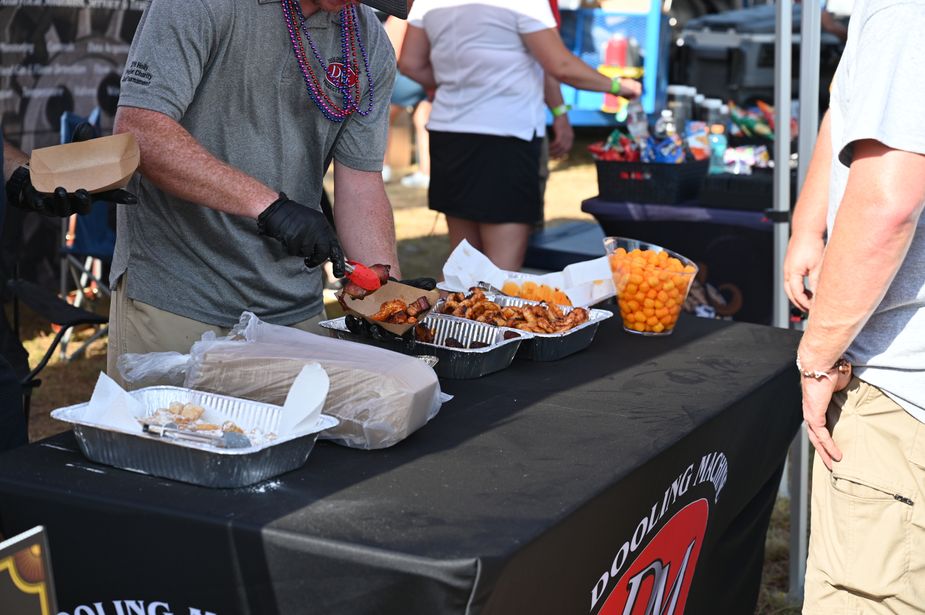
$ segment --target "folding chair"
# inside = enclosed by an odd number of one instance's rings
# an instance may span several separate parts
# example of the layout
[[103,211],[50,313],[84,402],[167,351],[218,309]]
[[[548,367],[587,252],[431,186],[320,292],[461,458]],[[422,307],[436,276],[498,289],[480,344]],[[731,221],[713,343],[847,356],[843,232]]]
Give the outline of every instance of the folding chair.
[[[73,284],[75,296],[71,302],[76,308],[81,308],[87,298],[87,288],[111,297],[109,286],[102,280],[104,270],[111,262],[115,245],[115,233],[109,223],[110,204],[97,200],[89,213],[81,216],[74,215],[62,222],[61,238],[60,289],[61,296],[67,298]],[[95,109],[88,118],[69,112],[63,112],[60,123],[62,144],[74,141],[75,131],[80,124],[89,124],[93,129],[92,137],[100,136],[100,109]],[[61,359],[66,361],[84,352],[89,344],[107,334],[108,327],[102,326],[75,350],[68,355],[68,348],[72,335],[72,330],[68,329],[61,339],[60,348]]]
[[[53,291],[35,283],[20,278],[20,261],[23,255],[22,232],[25,216],[34,215],[17,210],[8,211],[4,221],[6,246],[11,260],[9,269],[4,269],[3,273],[6,289],[12,299],[13,326],[12,331],[5,312],[0,313],[0,340],[3,354],[20,383],[22,398],[22,406],[27,425],[30,411],[32,391],[42,383],[38,375],[46,366],[64,337],[70,333],[74,327],[84,325],[105,326],[109,317],[96,314],[71,305],[56,295]],[[22,345],[20,322],[20,301],[28,306],[43,319],[59,327],[53,341],[37,365],[30,369],[27,354]]]
[[75,327],[83,325],[93,325],[101,328],[108,324],[108,317],[90,312],[72,305],[58,297],[55,293],[29,281],[17,279],[11,279],[6,286],[14,298],[13,311],[13,326],[17,336],[20,340],[19,301],[25,304],[44,319],[59,326],[55,337],[40,361],[21,381],[23,398],[23,407],[27,424],[29,419],[32,391],[42,383],[38,376],[47,364],[62,341]]

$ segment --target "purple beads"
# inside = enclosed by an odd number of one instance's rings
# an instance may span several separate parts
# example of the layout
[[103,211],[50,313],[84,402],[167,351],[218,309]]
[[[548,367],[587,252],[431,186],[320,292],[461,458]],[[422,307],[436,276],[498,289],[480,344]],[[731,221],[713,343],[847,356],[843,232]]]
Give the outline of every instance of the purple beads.
[[[301,29],[318,63],[324,70],[327,77],[333,82],[333,76],[330,66],[325,64],[305,25],[306,19],[297,0],[283,0],[281,3],[286,24],[295,56],[311,99],[329,121],[342,122],[355,112],[366,117],[373,110],[374,85],[369,69],[368,55],[359,32],[358,17],[355,5],[345,6],[341,11],[341,44],[343,56],[343,68],[338,78],[336,86],[343,96],[343,108],[339,107],[323,92],[321,84],[316,75],[309,65],[301,40]],[[351,95],[350,86],[351,59],[357,59],[352,37],[356,39],[356,45],[360,50],[368,83],[368,103],[365,111],[360,109],[360,89],[357,81],[355,85],[355,96]],[[292,10],[295,6],[300,28],[295,26],[295,17]]]

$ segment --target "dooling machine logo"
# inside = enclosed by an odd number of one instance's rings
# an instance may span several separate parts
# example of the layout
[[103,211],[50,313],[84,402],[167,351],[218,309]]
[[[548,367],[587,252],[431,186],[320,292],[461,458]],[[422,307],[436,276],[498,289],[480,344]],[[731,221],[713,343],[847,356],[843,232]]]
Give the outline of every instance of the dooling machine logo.
[[728,460],[724,453],[716,451],[702,456],[699,460],[689,464],[665,490],[663,496],[653,503],[648,513],[640,519],[632,533],[616,551],[609,566],[601,575],[591,590],[591,612],[600,615],[682,615],[703,543],[710,514],[711,501],[703,497],[691,501],[675,512],[677,506],[687,499],[689,490],[700,485],[711,485],[713,490],[713,502],[717,502],[727,480],[729,471]]
[[598,615],[679,615],[683,612],[705,533],[709,514],[709,502],[703,498],[684,507],[666,523],[618,581],[600,610]]

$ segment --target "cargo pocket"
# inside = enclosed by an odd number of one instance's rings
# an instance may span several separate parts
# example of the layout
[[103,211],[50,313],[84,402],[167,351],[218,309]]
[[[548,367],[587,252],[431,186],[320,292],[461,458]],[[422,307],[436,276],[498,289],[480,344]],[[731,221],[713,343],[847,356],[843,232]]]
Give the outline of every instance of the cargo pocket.
[[894,489],[880,486],[867,479],[833,473],[831,477],[831,514],[827,516],[834,521],[835,527],[830,529],[832,537],[836,540],[838,556],[832,559],[832,582],[837,586],[878,598],[884,598],[897,595],[905,587],[910,566],[911,517],[915,503],[907,494],[896,493]]

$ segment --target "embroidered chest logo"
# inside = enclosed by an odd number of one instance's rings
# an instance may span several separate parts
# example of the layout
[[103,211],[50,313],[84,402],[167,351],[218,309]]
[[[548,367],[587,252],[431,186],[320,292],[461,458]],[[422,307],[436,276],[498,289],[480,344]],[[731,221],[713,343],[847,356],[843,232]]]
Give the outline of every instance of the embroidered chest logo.
[[352,88],[358,83],[359,79],[358,71],[353,66],[347,66],[339,59],[330,59],[325,72],[325,83],[327,87],[338,91],[342,84],[342,80],[346,70],[346,86]]

